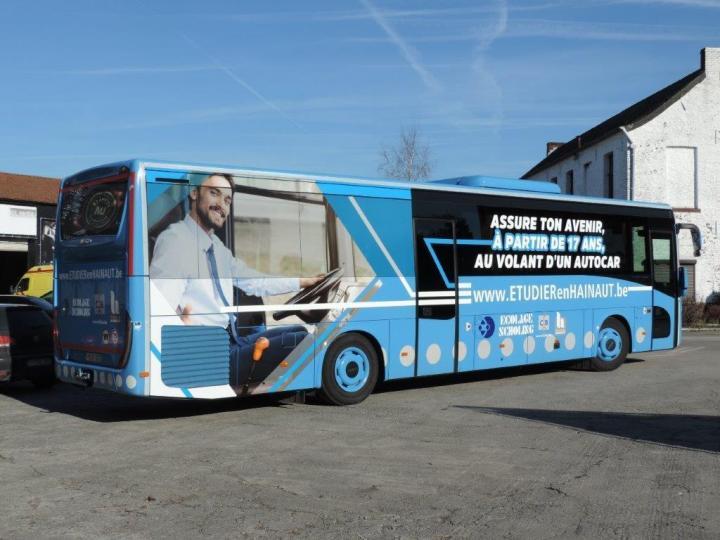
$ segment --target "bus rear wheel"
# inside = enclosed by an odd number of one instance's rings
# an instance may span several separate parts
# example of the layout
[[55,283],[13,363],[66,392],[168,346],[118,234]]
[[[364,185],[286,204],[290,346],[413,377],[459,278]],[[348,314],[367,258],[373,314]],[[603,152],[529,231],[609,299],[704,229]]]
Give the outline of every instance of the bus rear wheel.
[[606,320],[601,327],[598,337],[596,348],[595,356],[590,359],[590,367],[595,371],[610,371],[616,369],[623,364],[629,351],[630,342],[628,332],[625,326],[618,319],[610,317]]
[[377,353],[369,340],[360,334],[348,333],[341,336],[331,344],[326,353],[324,359],[322,373],[322,385],[319,391],[320,397],[329,404],[338,405],[350,405],[358,403],[367,398],[373,390],[376,384],[379,371]]

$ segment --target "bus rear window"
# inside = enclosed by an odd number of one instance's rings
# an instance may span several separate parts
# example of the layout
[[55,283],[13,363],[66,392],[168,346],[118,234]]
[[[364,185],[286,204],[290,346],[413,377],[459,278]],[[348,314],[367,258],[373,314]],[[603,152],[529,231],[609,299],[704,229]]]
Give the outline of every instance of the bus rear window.
[[62,240],[86,236],[107,235],[117,235],[122,217],[127,189],[127,178],[118,181],[104,182],[90,182],[66,187],[62,190],[60,222]]

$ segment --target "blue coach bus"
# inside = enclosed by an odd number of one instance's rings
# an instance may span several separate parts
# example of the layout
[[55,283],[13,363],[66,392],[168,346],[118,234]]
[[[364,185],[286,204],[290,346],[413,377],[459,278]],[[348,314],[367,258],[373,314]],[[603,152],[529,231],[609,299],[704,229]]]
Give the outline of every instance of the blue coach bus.
[[[410,183],[139,160],[88,169],[63,180],[58,208],[55,272],[55,352],[57,376],[64,381],[140,396],[215,398],[315,389],[330,404],[353,404],[367,397],[379,381],[578,359],[596,371],[613,370],[623,363],[628,353],[670,349],[680,344],[681,299],[687,284],[676,255],[676,234],[680,228],[667,205],[562,195],[554,184],[483,177],[467,177],[420,183]],[[698,230],[692,229],[697,251],[700,247]]]

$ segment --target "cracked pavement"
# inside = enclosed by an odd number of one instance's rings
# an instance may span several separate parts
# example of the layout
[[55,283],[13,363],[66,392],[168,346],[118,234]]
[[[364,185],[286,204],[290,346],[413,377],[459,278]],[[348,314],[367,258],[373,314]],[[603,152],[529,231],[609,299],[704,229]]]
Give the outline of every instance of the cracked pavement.
[[679,350],[632,356],[627,364],[610,374],[585,372],[562,365],[504,370],[389,384],[358,406],[341,408],[269,398],[207,402],[138,399],[61,385],[49,392],[37,392],[28,384],[0,385],[1,438],[0,452],[1,498],[0,538],[189,537],[332,537],[355,538],[451,537],[716,538],[720,535],[720,383],[719,336],[692,333]]

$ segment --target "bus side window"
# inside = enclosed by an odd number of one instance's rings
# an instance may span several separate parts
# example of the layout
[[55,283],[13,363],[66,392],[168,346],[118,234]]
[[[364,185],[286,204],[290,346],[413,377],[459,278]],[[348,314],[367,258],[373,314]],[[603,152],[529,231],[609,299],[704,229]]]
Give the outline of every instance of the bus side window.
[[633,265],[632,272],[636,274],[646,274],[649,272],[647,252],[647,232],[645,226],[633,226],[631,239],[632,241],[632,257]]

